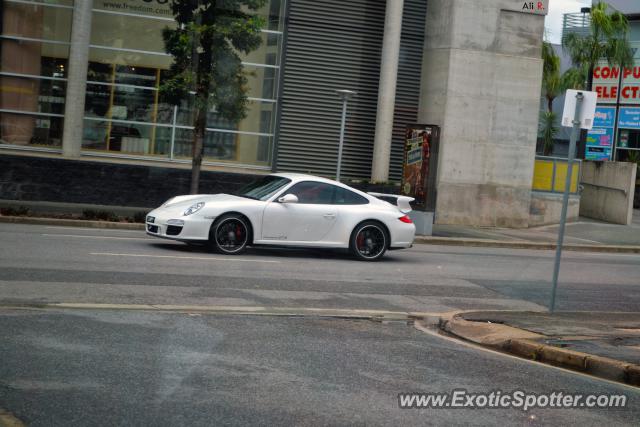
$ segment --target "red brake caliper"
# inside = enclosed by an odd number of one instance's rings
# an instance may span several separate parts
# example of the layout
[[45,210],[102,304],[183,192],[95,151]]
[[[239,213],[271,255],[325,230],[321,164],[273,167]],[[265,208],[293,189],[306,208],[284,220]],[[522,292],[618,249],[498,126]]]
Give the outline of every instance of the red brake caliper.
[[240,225],[237,225],[236,230],[236,238],[240,240],[242,239],[242,229]]
[[362,247],[364,243],[364,237],[362,233],[359,233],[357,236],[357,246],[359,249],[362,248]]

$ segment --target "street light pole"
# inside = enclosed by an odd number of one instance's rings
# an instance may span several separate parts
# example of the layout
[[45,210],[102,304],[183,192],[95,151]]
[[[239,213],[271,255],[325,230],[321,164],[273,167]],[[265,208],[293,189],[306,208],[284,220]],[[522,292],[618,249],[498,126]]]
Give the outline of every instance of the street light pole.
[[348,100],[353,96],[357,94],[355,91],[347,90],[335,90],[342,99],[343,103],[340,134],[338,154],[337,164],[336,179],[338,181],[340,181],[341,168],[342,158],[344,139],[344,135],[346,123],[346,116],[347,112]]

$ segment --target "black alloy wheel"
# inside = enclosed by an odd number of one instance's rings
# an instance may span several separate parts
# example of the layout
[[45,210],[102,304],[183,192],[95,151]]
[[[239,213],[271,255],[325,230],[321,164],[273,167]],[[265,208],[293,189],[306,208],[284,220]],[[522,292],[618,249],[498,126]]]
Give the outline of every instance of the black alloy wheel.
[[352,252],[359,260],[374,261],[380,259],[387,250],[388,242],[387,232],[382,225],[376,222],[370,221],[358,225],[352,234],[350,246]]
[[212,226],[210,234],[210,243],[216,251],[225,254],[238,254],[245,250],[248,243],[250,230],[245,218],[239,215],[231,215],[225,215],[217,219]]

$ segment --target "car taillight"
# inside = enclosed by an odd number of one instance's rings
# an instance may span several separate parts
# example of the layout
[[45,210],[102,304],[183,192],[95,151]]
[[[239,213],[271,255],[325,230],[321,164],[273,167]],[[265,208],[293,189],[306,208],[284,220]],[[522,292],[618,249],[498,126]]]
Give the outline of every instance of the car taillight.
[[412,221],[411,218],[407,215],[405,215],[401,217],[398,219],[402,222],[407,223],[409,224],[413,222]]

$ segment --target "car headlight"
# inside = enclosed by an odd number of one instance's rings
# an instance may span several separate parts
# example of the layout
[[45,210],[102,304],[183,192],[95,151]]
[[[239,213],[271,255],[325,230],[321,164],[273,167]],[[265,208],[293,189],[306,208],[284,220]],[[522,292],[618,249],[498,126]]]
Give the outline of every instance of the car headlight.
[[204,207],[205,203],[203,202],[198,202],[198,203],[191,205],[188,209],[184,211],[183,215],[186,216],[190,215],[197,212]]

